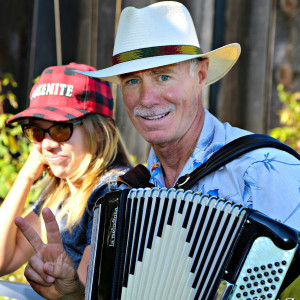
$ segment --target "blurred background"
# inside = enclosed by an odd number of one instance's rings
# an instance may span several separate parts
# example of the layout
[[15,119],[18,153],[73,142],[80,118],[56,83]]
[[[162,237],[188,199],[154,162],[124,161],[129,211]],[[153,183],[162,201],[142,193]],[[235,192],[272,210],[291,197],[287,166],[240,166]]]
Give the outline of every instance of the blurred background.
[[[242,52],[238,62],[225,78],[204,90],[203,99],[205,107],[223,121],[254,132],[271,134],[300,152],[300,4],[300,0],[186,0],[181,2],[186,5],[192,14],[202,49],[206,52],[232,42],[241,43]],[[28,96],[34,80],[48,66],[73,62],[88,64],[98,68],[110,67],[117,22],[121,9],[127,6],[143,7],[158,1],[140,0],[0,0],[0,203],[5,197],[20,168],[26,159],[30,150],[30,146],[18,127],[5,126],[5,121],[9,114],[14,114],[28,106]],[[129,152],[137,162],[146,162],[149,146],[132,127],[124,109],[117,85],[113,86],[116,109],[115,118]],[[23,281],[22,270],[5,277],[11,280]],[[33,190],[29,197],[28,203],[32,202],[37,191]]]
[[[300,89],[300,0],[186,0],[181,2],[188,7],[192,15],[200,41],[201,48],[206,52],[231,42],[241,43],[242,51],[241,56],[236,65],[224,79],[208,88],[204,93],[204,102],[206,107],[219,118],[232,124],[257,133],[267,133],[271,129],[279,125],[278,110],[283,106],[278,97],[277,85],[282,83],[286,92],[294,92]],[[0,0],[0,79],[7,73],[11,74],[17,85],[13,90],[19,107],[14,108],[9,101],[3,101],[3,112],[14,113],[28,107],[28,96],[34,80],[46,67],[57,64],[66,64],[73,61],[92,65],[97,68],[110,67],[117,22],[121,9],[127,6],[143,7],[157,1],[141,0],[60,0]],[[114,87],[116,98],[116,120],[131,153],[136,156],[138,161],[145,161],[149,147],[135,132],[128,120],[119,97],[118,88]]]

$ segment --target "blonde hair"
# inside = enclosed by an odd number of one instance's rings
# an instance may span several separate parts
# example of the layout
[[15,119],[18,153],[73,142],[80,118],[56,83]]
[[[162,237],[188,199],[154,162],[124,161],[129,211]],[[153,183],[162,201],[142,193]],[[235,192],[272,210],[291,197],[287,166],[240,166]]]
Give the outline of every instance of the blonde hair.
[[53,212],[56,216],[58,222],[66,216],[66,223],[64,226],[71,232],[72,226],[79,223],[86,207],[89,198],[95,186],[101,177],[109,168],[115,162],[127,166],[131,166],[131,163],[113,120],[110,118],[102,116],[98,114],[90,114],[82,118],[83,125],[87,135],[89,148],[80,166],[73,177],[68,179],[72,182],[80,185],[80,189],[71,198],[69,187],[66,180],[48,175],[44,180],[47,184],[42,197],[44,201],[42,207],[50,207]]

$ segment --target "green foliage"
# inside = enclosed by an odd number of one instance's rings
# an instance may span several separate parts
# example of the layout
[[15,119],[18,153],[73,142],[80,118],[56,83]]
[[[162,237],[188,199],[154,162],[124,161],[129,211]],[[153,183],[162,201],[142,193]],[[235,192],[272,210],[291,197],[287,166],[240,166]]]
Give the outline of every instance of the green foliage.
[[279,84],[277,88],[280,101],[284,104],[281,110],[279,110],[279,118],[281,126],[274,128],[270,131],[270,135],[287,144],[293,148],[298,152],[300,152],[300,92],[290,93],[286,92],[283,85]]
[[[9,126],[5,124],[6,120],[11,116],[8,114],[2,114],[0,117],[0,183],[0,198],[4,199],[11,187],[16,178],[18,173],[28,157],[31,147],[31,143],[24,137],[22,133],[21,126]],[[32,191],[29,195],[29,200],[32,196]]]
[[15,95],[11,90],[10,88],[15,88],[17,87],[17,83],[13,78],[13,76],[9,73],[5,73],[4,75],[3,73],[3,78],[0,78],[0,102],[3,106],[4,99],[5,101],[7,99],[12,107],[17,108],[18,106],[17,100]]

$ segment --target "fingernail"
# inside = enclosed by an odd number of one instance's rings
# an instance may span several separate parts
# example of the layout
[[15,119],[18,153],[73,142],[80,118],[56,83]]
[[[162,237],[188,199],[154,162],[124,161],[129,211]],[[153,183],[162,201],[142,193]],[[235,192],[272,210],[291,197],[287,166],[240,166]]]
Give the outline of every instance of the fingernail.
[[51,264],[49,264],[48,269],[48,273],[52,273],[53,271],[53,265]]
[[55,278],[50,276],[47,277],[47,282],[52,283],[55,281]]

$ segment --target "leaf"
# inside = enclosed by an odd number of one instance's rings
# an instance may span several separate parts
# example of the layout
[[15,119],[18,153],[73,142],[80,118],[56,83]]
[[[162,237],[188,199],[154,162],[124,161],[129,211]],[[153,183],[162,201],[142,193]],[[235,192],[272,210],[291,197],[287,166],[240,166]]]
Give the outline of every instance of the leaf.
[[245,204],[249,198],[251,194],[251,190],[249,186],[247,185],[245,185],[244,187],[243,196],[243,200]]
[[214,138],[215,130],[215,128],[213,128],[212,132],[204,139],[200,141],[200,147],[198,148],[203,148],[205,149],[210,146]]
[[219,195],[218,191],[220,190],[218,189],[213,189],[215,190],[210,190],[206,193],[212,196],[214,196],[218,197]]
[[250,186],[248,187],[252,189],[258,190],[260,189],[257,185],[256,181],[250,176],[247,174],[245,175],[244,176],[244,181],[246,186]]
[[270,170],[268,165],[269,164],[265,162],[263,163],[267,170],[270,172]]
[[15,154],[15,152],[16,154],[19,148],[17,143],[14,137],[13,136],[9,136],[8,138],[9,140],[10,148],[11,152]]

